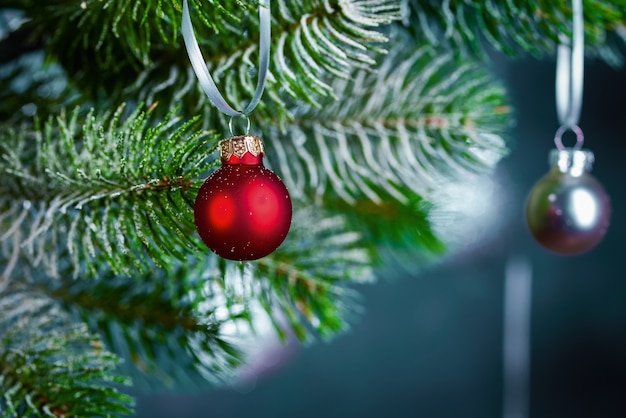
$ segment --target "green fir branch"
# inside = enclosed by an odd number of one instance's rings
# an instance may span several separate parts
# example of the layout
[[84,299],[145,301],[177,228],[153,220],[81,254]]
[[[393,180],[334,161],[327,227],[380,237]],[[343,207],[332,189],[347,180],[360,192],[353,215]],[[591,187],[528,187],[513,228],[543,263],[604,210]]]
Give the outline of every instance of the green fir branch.
[[349,204],[341,199],[328,199],[325,206],[330,210],[342,213],[351,212],[355,215],[346,218],[347,226],[351,229],[360,231],[376,265],[381,266],[390,263],[397,265],[410,266],[413,270],[418,267],[429,266],[441,257],[449,249],[441,236],[434,231],[431,219],[432,210],[436,208],[436,203],[430,202],[406,188],[401,192],[407,203],[400,203],[395,196],[385,194],[384,190],[377,191],[382,198],[378,204],[364,197],[358,200],[353,204]]
[[291,96],[299,100],[318,105],[318,97],[330,96],[336,97],[328,78],[348,78],[353,68],[371,68],[376,62],[368,51],[384,52],[382,48],[375,46],[387,43],[387,38],[379,31],[380,27],[399,20],[401,16],[398,2],[389,0],[374,2],[370,0],[355,0],[343,2],[329,2],[315,1],[302,3],[298,1],[278,0],[279,31],[275,36],[275,43],[272,72]]
[[407,41],[400,32],[390,38],[397,44],[381,62],[376,73],[363,70],[356,70],[350,80],[334,80],[333,90],[344,99],[340,102],[329,101],[320,109],[310,106],[295,112],[294,120],[282,131],[277,127],[271,127],[267,136],[274,139],[266,146],[285,182],[296,198],[321,200],[329,211],[354,214],[348,220],[350,227],[361,230],[371,243],[370,248],[375,259],[380,260],[380,254],[399,254],[400,250],[420,251],[422,256],[405,258],[413,262],[420,261],[427,262],[444,251],[444,247],[432,230],[428,216],[433,191],[446,182],[489,172],[506,151],[501,136],[509,125],[508,112],[503,89],[493,81],[491,76],[471,61],[457,62],[452,53],[427,47],[411,51],[403,47]]
[[309,107],[297,113],[294,122],[287,125],[284,132],[270,127],[270,137],[277,138],[267,147],[278,156],[279,168],[287,185],[297,196],[308,195],[318,199],[331,199],[335,196],[351,204],[364,199],[380,204],[390,198],[403,204],[408,203],[405,190],[428,199],[431,190],[443,181],[489,171],[505,152],[504,144],[500,136],[508,125],[508,110],[502,87],[494,83],[490,75],[470,61],[457,62],[452,54],[426,47],[411,51],[403,47],[402,36],[392,39],[398,44],[381,63],[376,73],[360,70],[355,72],[351,80],[334,80],[333,90],[344,99],[340,102],[328,102],[320,109]]
[[283,339],[291,332],[304,341],[316,335],[328,338],[347,328],[350,320],[358,308],[358,295],[350,286],[374,280],[370,257],[361,234],[348,229],[346,221],[340,216],[323,216],[321,208],[313,206],[295,211],[294,225],[286,242],[273,254],[256,262],[240,263],[226,261],[208,252],[206,256],[187,260],[183,263],[173,260],[168,267],[132,277],[116,276],[101,268],[98,280],[75,280],[64,274],[60,280],[52,280],[41,272],[31,277],[29,286],[55,299],[77,321],[86,323],[92,333],[96,333],[109,349],[124,360],[123,370],[139,387],[160,388],[166,387],[172,390],[196,389],[231,382],[237,377],[239,367],[246,359],[245,347],[264,337],[260,332],[269,323]]
[[0,416],[7,418],[28,417],[107,417],[132,414],[132,402],[129,396],[120,393],[114,386],[126,385],[130,382],[115,371],[119,361],[115,356],[103,349],[101,342],[90,334],[85,326],[72,324],[51,300],[42,295],[24,290],[8,290],[0,294],[0,403]]
[[64,252],[68,254],[77,275],[97,276],[100,262],[108,264],[114,273],[129,275],[135,271],[147,271],[155,266],[168,266],[170,256],[184,260],[190,252],[203,248],[195,233],[192,211],[198,177],[212,166],[207,145],[216,142],[213,136],[202,132],[190,133],[194,120],[181,124],[173,112],[154,127],[148,113],[138,109],[125,118],[123,105],[112,114],[97,114],[92,111],[85,115],[78,108],[69,115],[50,120],[30,134],[25,134],[23,130],[6,129],[0,149],[0,170],[4,177],[0,198],[3,240],[10,240],[26,254],[34,266],[44,265],[51,277],[59,277],[59,262]]
[[123,371],[131,377],[136,385],[143,388],[196,389],[231,381],[243,359],[243,354],[222,330],[227,327],[232,327],[248,321],[248,313],[244,310],[216,318],[216,311],[224,301],[217,287],[211,285],[221,273],[203,261],[190,260],[184,264],[172,260],[167,269],[158,269],[140,276],[130,277],[116,276],[106,271],[100,271],[99,280],[77,280],[65,279],[43,287],[47,294],[58,301],[75,319],[86,323],[91,331],[98,334],[109,349],[124,359]]
[[[254,263],[255,275],[260,282],[261,292],[257,297],[270,318],[281,317],[289,323],[292,330],[299,339],[305,340],[315,335],[328,338],[347,328],[349,319],[358,309],[358,295],[350,286],[356,284],[369,283],[374,280],[371,255],[367,250],[362,234],[349,227],[345,216],[326,216],[320,207],[311,206],[297,212],[289,235],[286,241],[275,253]],[[277,325],[277,330],[281,332],[281,327]]]
[[[182,38],[178,36],[182,2],[178,0],[143,0],[130,2],[125,0],[48,0],[44,2],[27,0],[7,7],[23,11],[28,18],[19,29],[29,41],[29,49],[45,50],[47,59],[61,65],[86,99],[96,102],[114,92],[120,93],[127,86],[146,68],[150,68],[159,63],[164,64],[182,63],[185,58]],[[248,2],[239,1],[191,0],[198,10],[198,20],[214,34],[226,32],[241,33],[241,23],[251,6]],[[109,97],[104,106],[128,100],[128,96]],[[0,51],[13,49],[9,38],[0,42]]]
[[[181,18],[179,0],[143,0],[130,3],[124,0],[68,1],[51,1],[42,6],[27,2],[22,9],[32,19],[24,24],[34,38],[39,38],[47,56],[60,63],[87,98],[97,101],[106,95],[108,103],[125,101],[129,95],[149,104],[186,96],[185,108],[197,113],[209,104],[198,87],[182,42],[178,34]],[[331,1],[275,0],[272,4],[273,28],[272,57],[265,102],[258,111],[276,115],[276,108],[285,116],[286,99],[318,104],[321,97],[334,94],[329,82],[332,77],[348,78],[353,67],[370,68],[375,62],[372,54],[382,52],[387,39],[381,32],[381,27],[401,18],[398,1],[373,2],[369,0]],[[222,2],[193,0],[190,4],[195,28],[208,65],[226,97],[237,107],[245,106],[256,86],[256,69],[258,58],[258,19],[254,10],[257,6],[237,1]]]
[[[181,0],[143,0],[130,2],[123,0],[48,0],[44,2],[36,1],[23,1],[17,8],[22,10],[32,18],[32,26],[38,28],[36,32],[49,39],[45,40],[49,49],[71,68],[71,73],[81,73],[96,68],[102,71],[122,72],[121,70],[135,69],[152,64],[154,49],[163,49],[163,45],[172,45],[178,43],[179,39]],[[234,31],[242,19],[241,11],[249,12],[250,7],[247,3],[239,0],[226,1],[208,0],[191,0],[198,10],[202,23],[214,31]]]
[[[411,15],[406,17],[407,22],[420,22],[411,24],[412,29],[419,34],[419,40],[435,45],[440,45],[444,39],[453,48],[466,53],[483,54],[483,42],[487,41],[493,47],[509,55],[515,55],[521,50],[540,56],[554,51],[560,35],[569,33],[572,10],[571,1],[565,0],[554,1],[542,0],[527,1],[521,0],[498,1],[494,0],[448,0],[443,2],[436,0],[402,0],[406,10],[410,10]],[[609,41],[610,33],[622,38],[621,43],[622,49],[624,44],[624,28],[626,24],[626,3],[622,0],[597,1],[585,0],[583,4],[586,42],[589,51],[593,50],[609,62],[616,63],[622,59],[623,54],[618,51],[618,46]]]
[[[261,115],[286,117],[289,103],[295,100],[318,105],[322,97],[334,95],[330,81],[334,78],[350,78],[353,68],[371,68],[374,63],[373,55],[382,52],[387,39],[380,31],[382,26],[398,20],[401,15],[397,1],[372,2],[367,0],[335,1],[297,1],[277,0],[271,3],[273,20],[270,71],[263,101],[255,112],[255,117]],[[218,37],[214,31],[203,27],[196,11],[192,16],[203,54],[216,82],[228,101],[236,107],[243,108],[253,95],[256,87],[256,73],[258,58],[258,23],[255,13],[250,13],[247,26],[231,36]],[[167,66],[158,65],[145,66],[135,79],[125,87],[124,94],[130,94],[147,103],[172,99],[183,104],[193,114],[204,113],[204,121],[212,126],[227,126],[227,120],[213,110],[206,96],[200,89],[181,42],[170,52]]]

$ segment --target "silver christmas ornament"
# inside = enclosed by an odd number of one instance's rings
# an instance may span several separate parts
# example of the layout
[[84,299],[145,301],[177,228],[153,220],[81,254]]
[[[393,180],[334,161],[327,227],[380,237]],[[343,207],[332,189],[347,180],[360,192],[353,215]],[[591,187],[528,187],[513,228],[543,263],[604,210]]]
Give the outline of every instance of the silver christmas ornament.
[[593,152],[570,148],[554,149],[550,155],[551,170],[531,190],[526,203],[526,218],[530,231],[538,243],[549,250],[562,255],[574,255],[583,253],[593,248],[602,240],[610,224],[611,212],[610,200],[603,187],[590,173],[594,159]]
[[[611,212],[609,198],[603,187],[590,173],[595,158],[589,150],[583,150],[584,136],[578,124],[582,106],[584,70],[584,35],[583,0],[572,0],[572,24],[571,37],[562,33],[557,51],[556,95],[557,113],[561,126],[557,131],[554,139],[556,148],[550,155],[551,171],[538,182],[531,191],[526,204],[526,216],[528,225],[532,234],[538,243],[550,250],[563,255],[576,255],[590,250],[600,242],[606,233],[610,222]],[[572,148],[568,148],[563,145],[562,136],[567,130],[576,134],[576,145]]]

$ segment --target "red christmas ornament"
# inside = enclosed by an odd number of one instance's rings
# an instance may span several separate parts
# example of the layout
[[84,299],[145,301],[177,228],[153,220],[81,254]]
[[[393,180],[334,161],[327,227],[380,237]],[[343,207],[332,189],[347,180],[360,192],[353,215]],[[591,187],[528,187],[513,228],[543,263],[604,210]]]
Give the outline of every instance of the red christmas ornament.
[[263,165],[263,146],[260,137],[247,135],[229,138],[220,142],[220,149],[222,166],[208,177],[199,190],[194,207],[195,224],[202,240],[214,252],[221,257],[232,260],[253,260],[261,258],[273,252],[284,240],[290,227],[292,215],[292,205],[287,188],[277,175]]

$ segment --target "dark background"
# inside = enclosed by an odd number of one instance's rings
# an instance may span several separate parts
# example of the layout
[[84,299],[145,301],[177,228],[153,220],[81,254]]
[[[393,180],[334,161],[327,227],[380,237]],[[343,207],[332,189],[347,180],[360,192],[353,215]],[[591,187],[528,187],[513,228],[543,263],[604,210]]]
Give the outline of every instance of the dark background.
[[193,395],[152,395],[139,398],[139,417],[293,418],[412,417],[437,418],[493,418],[502,416],[502,371],[503,283],[506,262],[513,256],[526,256],[533,267],[531,339],[530,418],[599,418],[626,417],[626,286],[622,239],[625,235],[623,186],[626,122],[626,71],[612,69],[600,62],[587,61],[583,112],[580,124],[586,134],[586,144],[595,154],[594,175],[605,185],[613,204],[613,223],[604,241],[593,252],[574,258],[553,256],[534,245],[522,219],[525,196],[535,182],[548,171],[547,157],[557,125],[554,101],[554,61],[506,60],[499,58],[496,70],[509,90],[517,121],[509,136],[511,154],[499,166],[496,175],[497,191],[489,197],[500,216],[485,238],[428,271],[413,272],[388,270],[377,284],[363,288],[365,311],[349,332],[327,343],[321,341],[306,347],[290,344],[272,355],[278,362],[259,376],[232,388],[224,388]]

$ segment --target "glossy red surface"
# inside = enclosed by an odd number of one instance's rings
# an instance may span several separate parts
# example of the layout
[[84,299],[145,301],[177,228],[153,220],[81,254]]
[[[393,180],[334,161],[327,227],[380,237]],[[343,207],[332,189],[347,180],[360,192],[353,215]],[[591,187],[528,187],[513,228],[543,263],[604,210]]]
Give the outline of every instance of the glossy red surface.
[[201,187],[195,201],[194,212],[197,229],[202,239],[209,248],[221,257],[232,260],[252,260],[261,258],[273,252],[284,240],[290,228],[292,213],[292,206],[289,194],[285,186],[278,176],[261,164],[254,165],[230,164],[226,163],[207,178]]

